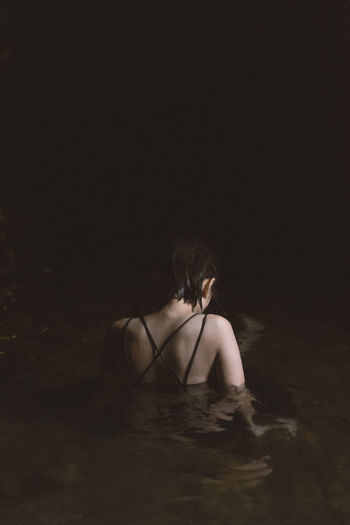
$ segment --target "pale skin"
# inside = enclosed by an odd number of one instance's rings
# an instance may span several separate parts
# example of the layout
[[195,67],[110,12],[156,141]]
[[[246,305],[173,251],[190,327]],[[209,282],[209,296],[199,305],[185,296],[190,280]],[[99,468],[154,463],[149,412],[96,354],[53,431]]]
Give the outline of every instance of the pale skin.
[[[232,327],[229,321],[218,315],[208,314],[207,320],[200,345],[201,350],[196,357],[189,379],[189,385],[207,381],[211,369],[215,360],[218,379],[221,387],[225,389],[231,387],[243,387],[245,382],[244,373],[240,353]],[[216,278],[205,278],[202,283],[202,308],[198,302],[193,311],[191,305],[175,298],[171,300],[160,310],[145,317],[156,343],[159,347],[168,334],[194,313],[202,314],[209,305],[212,295],[211,289]],[[188,364],[188,353],[182,347],[193,347],[193,342],[201,323],[202,315],[199,315],[181,329],[181,333],[174,340],[173,346],[169,345],[169,349],[175,357],[177,366],[180,371]],[[134,319],[130,324],[131,338],[130,346],[134,345],[134,349],[138,354],[134,364],[137,373],[143,370],[151,359],[151,354],[149,350],[144,350],[144,357],[139,355],[141,349],[149,346],[145,338],[144,328]],[[122,329],[127,319],[117,320],[113,325],[113,329],[118,332]],[[147,382],[154,382],[156,378],[151,369]]]
[[[245,387],[245,377],[239,348],[230,322],[222,316],[212,314],[208,314],[206,324],[197,354],[189,377],[188,384],[196,384],[206,382],[214,366],[218,385],[225,394],[227,400],[231,395],[236,408],[240,412],[250,428],[255,433],[256,426],[251,418],[255,411],[252,405],[252,397]],[[211,289],[215,281],[215,277],[204,279],[202,283],[202,307],[197,303],[193,310],[191,305],[174,297],[162,309],[145,317],[156,344],[159,348],[170,332],[195,313],[203,314],[197,316],[184,326],[169,346],[169,351],[180,376],[182,378],[190,355],[191,350],[200,328],[204,312],[210,303],[212,296]],[[128,350],[136,375],[140,375],[151,361],[153,356],[153,352],[142,325],[138,319],[133,319],[128,326]],[[162,374],[164,367],[159,361],[150,368],[142,383],[154,383],[163,379]],[[115,322],[111,328],[117,337],[128,319],[124,318]]]

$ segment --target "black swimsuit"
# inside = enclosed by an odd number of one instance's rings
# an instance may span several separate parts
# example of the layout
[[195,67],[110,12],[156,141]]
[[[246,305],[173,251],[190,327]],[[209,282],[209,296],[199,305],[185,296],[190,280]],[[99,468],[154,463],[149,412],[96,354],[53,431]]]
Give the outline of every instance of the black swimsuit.
[[[179,384],[186,390],[188,377],[194,361],[207,318],[207,314],[204,315],[199,334],[196,341],[191,357],[186,368],[183,381],[178,376],[173,368],[165,359],[162,354],[166,346],[172,337],[191,319],[195,316],[201,314],[193,314],[172,332],[166,339],[159,349],[158,348],[150,332],[144,317],[139,317],[144,327],[155,354],[152,360],[139,377],[136,378],[136,383],[140,382],[158,358],[160,358],[164,364],[171,372],[175,377]],[[126,351],[125,336],[126,329],[129,323],[134,318],[129,318],[125,324],[122,331],[122,337],[125,356],[128,362],[128,356]]]

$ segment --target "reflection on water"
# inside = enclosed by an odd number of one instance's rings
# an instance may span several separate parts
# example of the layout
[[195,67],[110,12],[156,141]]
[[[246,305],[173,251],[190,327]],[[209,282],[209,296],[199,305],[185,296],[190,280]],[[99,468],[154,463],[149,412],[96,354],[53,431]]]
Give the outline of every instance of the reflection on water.
[[208,477],[203,479],[204,484],[205,483],[211,484],[216,487],[221,487],[227,490],[237,489],[239,486],[243,489],[253,488],[262,483],[263,479],[270,475],[272,473],[272,469],[269,464],[270,456],[265,456],[260,459],[255,459],[240,465],[235,465],[232,460],[226,472],[220,475],[218,474],[213,478]]
[[336,368],[337,362],[347,363],[345,339],[337,345],[338,327],[327,340],[318,338],[319,327],[312,327],[308,319],[306,337],[304,319],[300,323],[300,336],[296,336],[297,328],[287,331],[289,320],[286,315],[281,330],[247,316],[240,316],[241,329],[237,335],[243,352],[248,389],[223,395],[207,384],[192,386],[185,392],[163,387],[154,389],[143,386],[122,395],[100,401],[98,385],[92,379],[100,350],[99,329],[72,323],[67,336],[65,318],[28,341],[24,338],[12,342],[3,362],[1,412],[1,432],[2,471],[0,491],[4,525],[23,524],[36,525],[74,523],[89,525],[124,523],[161,525],[187,523],[251,525],[256,523],[313,524],[347,523],[349,514],[348,495],[350,465],[347,451],[347,438],[350,428],[347,406],[350,401],[346,367]]
[[251,433],[255,436],[261,436],[272,430],[282,430],[289,438],[296,435],[297,423],[293,419],[264,413],[259,408],[259,404],[248,388],[234,389],[224,394],[207,383],[196,385],[191,385],[185,392],[176,386],[159,386],[155,387],[141,386],[117,395],[117,399],[108,409],[111,426],[115,433],[121,432],[125,433],[136,432],[168,435],[173,437],[177,435],[186,436],[198,436],[199,434],[234,431],[239,434]]
[[[186,392],[176,387],[164,386],[153,387],[141,386],[118,397],[108,410],[100,412],[99,417],[109,422],[107,432],[112,436],[138,434],[143,439],[148,435],[168,443],[175,441],[185,443],[189,446],[202,448],[206,455],[210,449],[216,451],[220,448],[221,461],[215,466],[211,466],[211,472],[197,477],[201,484],[214,487],[220,491],[228,492],[233,490],[254,488],[273,472],[269,454],[259,458],[255,457],[257,447],[254,439],[273,431],[288,439],[296,436],[297,425],[295,420],[257,412],[253,405],[256,400],[248,389],[234,389],[224,395],[208,384],[191,385]],[[100,431],[106,432],[106,427],[99,426]],[[217,433],[221,433],[221,441],[217,440]]]

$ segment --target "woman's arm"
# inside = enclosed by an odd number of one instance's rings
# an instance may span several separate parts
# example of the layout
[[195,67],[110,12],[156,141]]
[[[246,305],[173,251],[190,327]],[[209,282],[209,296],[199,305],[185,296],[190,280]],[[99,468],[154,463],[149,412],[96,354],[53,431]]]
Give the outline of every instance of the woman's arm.
[[217,352],[216,360],[217,366],[217,373],[220,385],[224,390],[231,387],[244,387],[245,379],[241,357],[238,345],[230,322],[226,319],[220,316],[216,316],[216,330]]
[[250,429],[256,436],[261,436],[275,426],[271,425],[259,425],[254,423],[253,418],[255,411],[252,403],[257,400],[245,386],[245,380],[240,351],[231,325],[227,319],[217,316],[217,328],[216,337],[218,342],[216,362],[217,372],[219,383],[221,388],[225,394],[225,398],[231,403],[235,410],[240,413]]
[[252,403],[255,399],[254,397],[245,386],[245,377],[239,348],[231,325],[229,321],[221,316],[217,316],[216,323],[217,356],[216,357],[216,371],[219,385],[227,399],[231,399],[233,404],[242,416],[251,430],[255,433],[255,425],[251,417],[256,413]]

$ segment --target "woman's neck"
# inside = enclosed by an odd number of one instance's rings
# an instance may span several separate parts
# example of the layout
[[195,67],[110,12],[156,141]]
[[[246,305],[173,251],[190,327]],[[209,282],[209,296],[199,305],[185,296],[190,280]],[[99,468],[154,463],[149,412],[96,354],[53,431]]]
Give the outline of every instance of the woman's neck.
[[173,297],[161,310],[161,312],[172,317],[186,317],[186,315],[191,315],[195,313],[201,313],[202,309],[198,302],[193,311],[191,303],[185,303],[182,298],[180,301]]

